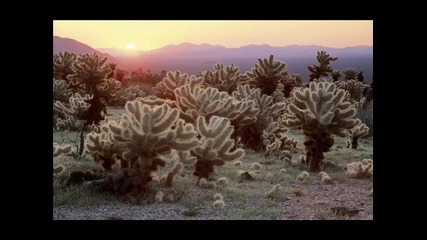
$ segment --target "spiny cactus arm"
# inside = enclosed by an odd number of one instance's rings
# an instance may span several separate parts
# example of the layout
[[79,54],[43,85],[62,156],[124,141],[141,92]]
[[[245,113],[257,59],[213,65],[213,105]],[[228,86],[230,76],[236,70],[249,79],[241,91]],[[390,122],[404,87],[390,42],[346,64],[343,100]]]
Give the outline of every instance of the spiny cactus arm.
[[358,71],[354,68],[349,68],[347,69],[346,69],[342,71],[344,74],[344,79],[347,80],[357,80],[358,78],[357,79]]
[[115,95],[121,88],[121,82],[120,82],[113,78],[112,78],[105,80],[103,83],[98,85],[98,89],[100,96],[105,98],[107,101],[107,102],[116,97]]
[[195,147],[198,143],[196,138],[197,134],[191,124],[186,124],[181,120],[179,120],[179,113],[178,109],[171,109],[167,104],[152,107],[145,105],[139,101],[133,101],[126,104],[127,115],[123,116],[120,124],[110,122],[109,126],[113,134],[113,138],[117,141],[125,142],[129,151],[126,154],[127,158],[136,155],[142,156],[149,154],[156,154],[170,152],[171,149],[175,149],[185,151]]
[[66,154],[71,152],[72,150],[72,146],[70,145],[60,145],[62,146],[54,144],[53,147],[53,156],[54,158],[60,155],[61,154]]
[[365,91],[365,89],[369,87],[368,85],[358,81],[359,80],[350,79],[352,80],[349,80],[338,83],[338,87],[347,91],[348,93],[348,98],[349,96],[351,102],[354,103],[358,102],[363,98],[363,94]]
[[244,149],[237,149],[233,151],[229,151],[234,147],[234,140],[230,139],[230,137],[234,130],[232,125],[230,125],[229,119],[216,116],[211,117],[208,123],[206,122],[206,118],[200,115],[197,119],[197,129],[201,137],[202,144],[196,147],[193,151],[196,156],[201,160],[210,160],[208,161],[221,160],[226,161],[239,160],[244,154]]
[[189,109],[196,109],[197,100],[198,94],[200,91],[199,87],[193,88],[189,85],[184,85],[174,90],[178,105],[179,108],[184,112]]
[[171,147],[179,151],[187,151],[194,148],[195,147],[200,143],[197,139],[197,133],[194,128],[195,127],[191,124],[186,124],[183,120],[179,119],[177,123],[177,126],[175,130],[176,134],[176,136],[171,144]]
[[208,86],[217,88],[218,90],[227,92],[231,94],[237,87],[242,81],[242,77],[240,73],[239,68],[232,64],[224,67],[224,64],[218,64],[214,66],[215,72],[208,71],[202,72],[200,76],[204,79],[203,83]]
[[99,133],[93,132],[89,133],[86,139],[85,144],[85,148],[87,153],[90,154],[94,154],[98,153],[104,158],[109,158],[109,159],[113,158],[113,155],[116,154],[120,155],[123,151],[123,144],[116,142],[113,141],[108,126],[103,126],[101,127],[102,131]]
[[172,108],[177,108],[177,102],[169,99],[165,99],[154,96],[148,96],[144,97],[140,97],[136,99],[145,105],[149,105],[151,107],[153,107],[165,104],[171,107]]
[[265,59],[258,59],[258,63],[254,67],[252,70],[252,73],[246,73],[244,78],[251,78],[249,83],[254,86],[260,88],[262,93],[270,95],[277,89],[277,85],[279,84],[281,79],[283,75],[287,73],[286,63],[279,61],[274,60],[274,56],[270,55],[269,59],[263,58]]
[[356,126],[351,130],[353,135],[358,136],[360,138],[364,137],[365,136],[369,133],[369,128],[366,124],[362,123],[363,124],[360,124]]
[[54,101],[67,102],[72,93],[71,89],[69,87],[70,85],[65,82],[67,81],[63,80],[58,80],[54,78],[53,79],[53,97]]
[[53,105],[53,109],[66,115],[73,115],[75,113],[73,109],[70,108],[63,103],[59,101],[56,101]]
[[64,53],[60,52],[58,56],[54,58],[53,63],[53,75],[58,78],[65,80],[67,80],[68,75],[73,73],[72,67],[75,60],[76,60],[76,56],[74,53],[70,53],[66,51]]
[[162,81],[165,87],[168,91],[173,91],[180,85],[185,85],[182,83],[186,82],[186,79],[188,79],[188,74],[186,73],[182,74],[180,71],[176,71],[174,72],[167,72],[166,76]]
[[105,64],[108,59],[108,57],[102,58],[95,53],[91,54],[87,53],[78,57],[72,68],[75,74],[69,74],[68,79],[80,81],[81,83],[94,86],[102,82],[102,79],[112,71],[107,64]]

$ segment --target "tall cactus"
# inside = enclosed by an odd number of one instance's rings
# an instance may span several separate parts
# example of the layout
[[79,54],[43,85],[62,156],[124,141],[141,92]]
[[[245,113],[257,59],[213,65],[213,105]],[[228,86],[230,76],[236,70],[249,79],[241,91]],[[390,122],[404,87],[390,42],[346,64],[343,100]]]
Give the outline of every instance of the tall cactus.
[[76,55],[74,53],[70,53],[66,51],[64,53],[60,52],[59,55],[55,56],[53,60],[53,74],[54,78],[64,80],[68,82],[67,76],[74,73],[72,67],[76,59]]
[[319,65],[308,66],[308,70],[311,72],[309,81],[311,82],[315,79],[319,79],[321,77],[327,77],[328,75],[333,73],[333,70],[331,69],[330,62],[335,61],[339,58],[338,57],[334,58],[332,57],[324,51],[320,51],[322,52],[317,52],[317,60],[319,64]]
[[199,177],[199,179],[204,178],[208,178],[214,171],[214,166],[221,166],[227,161],[241,160],[245,153],[245,150],[239,148],[231,151],[235,146],[235,141],[230,138],[234,130],[233,126],[230,124],[230,120],[226,118],[216,116],[212,116],[208,123],[205,117],[199,116],[197,119],[197,130],[200,137],[201,143],[192,150],[193,155],[197,158],[195,168],[194,175]]
[[109,101],[115,97],[115,93],[120,89],[120,82],[116,81],[113,79],[107,79],[106,76],[112,71],[107,63],[107,57],[103,58],[99,57],[96,53],[90,54],[87,53],[78,57],[77,60],[72,67],[74,74],[69,75],[68,79],[72,80],[78,83],[82,89],[83,89],[94,97],[87,101],[90,105],[87,117],[87,124],[94,124],[98,125],[104,119],[106,114],[107,114],[106,105]]
[[197,134],[192,124],[185,124],[183,120],[179,118],[179,109],[173,109],[165,104],[158,106],[151,107],[138,101],[132,101],[127,103],[125,107],[126,111],[119,122],[110,122],[108,126],[112,134],[113,141],[123,144],[124,148],[123,158],[130,161],[130,170],[124,170],[117,175],[107,179],[107,185],[114,190],[124,193],[136,194],[146,191],[149,183],[152,179],[151,173],[157,170],[158,166],[164,166],[165,162],[160,158],[164,155],[170,153],[172,149],[183,151],[190,150],[198,145]]
[[309,88],[297,90],[293,92],[293,101],[288,107],[289,113],[285,115],[287,118],[283,123],[289,127],[300,127],[308,139],[304,144],[306,147],[306,160],[310,165],[310,171],[320,171],[322,161],[324,158],[323,152],[327,152],[334,143],[332,134],[344,136],[344,130],[352,128],[361,122],[359,119],[354,119],[356,112],[356,108],[349,101],[345,100],[345,91],[341,89],[336,90],[336,85],[331,82],[310,82]]
[[287,73],[287,67],[286,63],[279,61],[274,59],[274,55],[270,55],[269,58],[258,59],[258,63],[254,66],[251,72],[247,72],[246,74],[250,79],[250,83],[253,87],[262,89],[260,93],[270,95],[277,89],[277,86],[280,82],[284,74]]

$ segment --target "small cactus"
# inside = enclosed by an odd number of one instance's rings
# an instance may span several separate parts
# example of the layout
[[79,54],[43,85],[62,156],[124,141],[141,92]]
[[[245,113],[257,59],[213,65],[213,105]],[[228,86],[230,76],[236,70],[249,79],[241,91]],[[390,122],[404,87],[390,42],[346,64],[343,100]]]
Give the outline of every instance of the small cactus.
[[308,178],[309,177],[309,173],[305,171],[302,172],[302,173],[297,176],[297,180],[302,181]]
[[278,191],[281,186],[280,184],[276,184],[273,188],[269,190],[266,194],[267,197],[274,197]]
[[225,207],[225,202],[221,199],[214,201],[213,204],[214,207],[217,208],[221,209]]
[[219,186],[223,186],[223,187],[228,185],[228,181],[227,178],[223,177],[219,178],[217,181],[217,185]]
[[223,195],[219,193],[215,193],[217,194],[214,194],[213,199],[214,201],[219,200],[223,200]]
[[261,164],[257,163],[259,162],[255,162],[251,164],[251,169],[255,172],[261,172],[261,168],[262,168]]

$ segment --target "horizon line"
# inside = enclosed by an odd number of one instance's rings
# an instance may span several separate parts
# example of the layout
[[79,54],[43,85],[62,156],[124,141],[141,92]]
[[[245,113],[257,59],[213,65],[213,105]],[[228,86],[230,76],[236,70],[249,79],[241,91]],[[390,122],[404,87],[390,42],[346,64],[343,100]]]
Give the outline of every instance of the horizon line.
[[[235,48],[239,48],[251,46],[259,46],[266,45],[270,47],[288,47],[292,46],[305,47],[321,47],[325,48],[342,49],[356,47],[373,47],[373,45],[358,45],[342,47],[330,47],[319,45],[312,44],[308,45],[292,44],[281,46],[274,46],[267,43],[259,44],[252,44],[244,45],[237,47],[227,47],[223,45],[220,44],[206,43],[197,44],[189,42],[180,42],[182,43],[174,44],[169,44],[161,47],[148,50],[143,50],[137,47],[135,50],[145,52],[153,51],[156,50],[171,46],[177,46],[185,44],[189,44],[197,46],[205,45],[216,46],[231,49]],[[127,50],[123,48],[111,47],[94,47],[88,44],[72,38],[66,37],[62,37],[57,35],[53,35],[53,37],[57,37],[62,38],[73,40],[89,46],[95,49],[116,49],[125,51]],[[138,46],[137,43],[136,46]]]

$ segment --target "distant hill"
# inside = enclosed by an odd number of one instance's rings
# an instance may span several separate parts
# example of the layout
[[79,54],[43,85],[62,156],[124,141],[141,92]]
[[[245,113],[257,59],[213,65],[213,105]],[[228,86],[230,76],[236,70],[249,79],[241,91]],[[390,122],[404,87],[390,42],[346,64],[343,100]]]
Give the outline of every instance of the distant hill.
[[115,58],[108,54],[99,51],[93,48],[86,44],[80,42],[73,39],[68,38],[64,38],[56,36],[53,36],[53,55],[59,54],[59,52],[63,52],[66,51],[71,52],[77,54],[91,53],[95,52],[101,56],[104,57],[108,57],[110,62],[111,61],[117,61]]
[[130,69],[135,69],[142,66],[145,69],[149,69],[153,72],[157,73],[164,69],[168,71],[179,70],[192,74],[206,70],[211,70],[216,63],[230,64],[233,63],[239,67],[242,73],[251,70],[258,58],[268,57],[271,53],[278,59],[287,63],[289,73],[299,73],[306,81],[310,74],[306,66],[317,64],[316,57],[318,51],[325,51],[333,57],[338,57],[339,59],[331,63],[333,69],[343,70],[349,68],[355,68],[359,71],[363,71],[365,81],[369,82],[373,74],[373,46],[362,46],[343,48],[331,48],[319,46],[300,46],[294,45],[283,47],[275,47],[268,45],[250,45],[237,48],[228,48],[218,45],[182,43],[179,45],[171,45],[150,51],[142,52],[131,57],[116,56],[120,66]]
[[229,48],[219,45],[183,43],[178,45],[170,45],[149,51],[139,51],[131,52],[115,48],[104,48],[94,49],[87,45],[71,39],[54,37],[54,53],[66,50],[76,53],[91,52],[96,51],[110,57],[110,61],[116,62],[121,67],[131,71],[141,67],[146,70],[150,69],[154,73],[158,73],[162,70],[172,71],[179,70],[191,74],[206,70],[212,70],[214,65],[218,63],[229,64],[233,63],[239,67],[242,73],[250,70],[256,63],[258,58],[264,58],[272,54],[278,59],[287,63],[289,73],[299,73],[306,82],[310,73],[306,66],[317,64],[316,57],[318,51],[325,51],[333,57],[338,57],[339,59],[331,63],[332,69],[343,70],[349,68],[355,68],[359,71],[363,71],[365,81],[369,82],[373,74],[373,46],[361,46],[342,48],[331,48],[320,46],[305,46],[293,45],[282,47],[271,46],[266,44],[262,45],[250,45],[237,48]]

